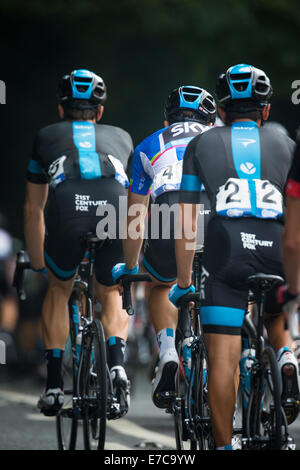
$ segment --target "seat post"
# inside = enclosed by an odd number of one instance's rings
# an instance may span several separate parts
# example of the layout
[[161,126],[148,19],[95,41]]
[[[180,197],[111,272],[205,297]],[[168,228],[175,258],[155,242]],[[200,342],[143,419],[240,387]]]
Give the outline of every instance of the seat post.
[[258,313],[259,311],[258,320],[257,330],[258,336],[258,342],[257,346],[258,356],[260,357],[263,350],[264,344],[263,328],[264,326],[264,310],[265,298],[266,294],[264,289],[260,288],[258,293],[259,295],[259,306]]
[[96,250],[96,243],[93,239],[88,241],[89,253],[89,270],[88,289],[88,295],[91,300],[93,296],[93,284],[94,266]]

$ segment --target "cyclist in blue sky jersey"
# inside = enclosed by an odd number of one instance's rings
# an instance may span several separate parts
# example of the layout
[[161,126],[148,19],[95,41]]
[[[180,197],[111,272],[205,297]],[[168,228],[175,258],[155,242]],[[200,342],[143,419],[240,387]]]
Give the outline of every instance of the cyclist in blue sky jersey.
[[[47,269],[49,282],[42,313],[43,323],[43,334],[47,363],[47,380],[45,389],[38,404],[43,413],[49,415],[56,414],[64,400],[61,368],[63,351],[68,337],[69,327],[68,300],[72,291],[74,276],[86,250],[82,237],[88,232],[96,232],[97,225],[101,219],[96,212],[99,205],[111,205],[115,208],[118,221],[119,198],[127,196],[128,179],[124,169],[133,151],[131,136],[121,128],[96,123],[101,119],[104,109],[103,104],[106,98],[106,88],[102,78],[87,70],[81,69],[63,77],[60,82],[58,92],[60,122],[48,126],[40,130],[36,137],[32,155],[28,166],[25,211],[25,235],[27,248],[32,266],[37,270]],[[128,381],[124,367],[124,351],[128,328],[128,315],[122,308],[119,294],[111,275],[113,265],[123,260],[122,243],[120,239],[112,239],[108,245],[100,248],[97,252],[95,263],[95,290],[102,307],[101,318],[107,339],[108,361],[114,386],[118,396],[125,395],[124,411],[128,409],[129,397]]]
[[[226,126],[218,127],[193,139],[188,146],[184,158],[180,195],[183,214],[191,204],[193,208],[199,203],[201,184],[205,186],[211,205],[212,215],[207,229],[201,279],[202,285],[201,320],[209,357],[209,378],[208,387],[214,434],[217,447],[231,449],[232,429],[236,397],[234,380],[241,354],[241,329],[248,297],[248,291],[245,283],[248,276],[260,272],[283,275],[280,247],[284,215],[283,193],[292,159],[294,143],[289,137],[272,129],[264,128],[263,123],[269,116],[272,89],[269,79],[263,71],[245,64],[240,64],[230,68],[218,78],[217,95],[219,102],[219,113]],[[269,340],[276,351],[283,380],[282,402],[284,407],[290,399],[295,405],[294,412],[286,411],[289,423],[293,421],[299,412],[296,404],[299,399],[298,365],[292,350],[292,340],[288,331],[284,329],[284,318],[274,292],[269,292],[264,310],[268,313],[266,324]],[[177,268],[178,272],[177,283],[171,288],[170,298],[175,305],[180,297],[191,290],[191,275],[193,251],[186,249],[187,241],[184,236],[176,241]],[[196,210],[192,210],[193,224],[196,224]]]
[[[178,203],[184,153],[189,142],[198,135],[211,130],[216,117],[216,111],[214,99],[207,91],[195,86],[181,86],[170,93],[166,103],[164,127],[142,141],[136,148],[134,152],[128,203],[129,210],[136,204],[140,204],[143,209],[140,220],[140,237],[133,240],[128,232],[128,237],[123,243],[126,263],[114,267],[114,276],[116,280],[123,274],[138,270],[138,258],[143,245],[144,221],[148,208],[149,200],[148,236],[143,247],[143,265],[152,277],[148,302],[148,308],[151,320],[156,332],[159,346],[159,362],[153,384],[152,398],[155,405],[161,408],[166,408],[175,388],[175,376],[178,370],[179,359],[175,347],[175,331],[177,324],[177,310],[170,302],[168,298],[169,289],[176,279],[177,275],[174,236],[174,214],[171,207]],[[205,191],[201,191],[201,201],[206,212],[204,219],[209,217],[210,209]],[[154,202],[157,208],[166,208],[156,221],[154,215]],[[164,235],[164,227],[169,228],[169,233]],[[128,219],[128,228],[132,219],[129,214]],[[154,234],[153,228],[157,230],[156,236],[150,236]]]

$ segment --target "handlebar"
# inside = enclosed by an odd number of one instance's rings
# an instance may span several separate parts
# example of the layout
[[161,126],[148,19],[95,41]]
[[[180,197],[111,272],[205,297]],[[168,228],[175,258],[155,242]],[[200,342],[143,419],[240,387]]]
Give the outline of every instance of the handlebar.
[[17,253],[16,269],[15,270],[13,282],[13,287],[15,287],[17,291],[18,298],[22,301],[26,299],[26,294],[23,287],[24,281],[24,271],[31,268],[31,266],[27,253],[23,250],[22,250]]
[[147,274],[133,274],[131,275],[126,275],[121,278],[120,281],[123,287],[122,301],[123,303],[123,309],[125,309],[130,316],[134,314],[134,310],[132,305],[131,288],[131,284],[134,282],[152,282],[151,277]]
[[184,309],[190,302],[199,302],[200,300],[200,293],[198,292],[189,292],[180,298],[178,302],[179,306],[180,309]]

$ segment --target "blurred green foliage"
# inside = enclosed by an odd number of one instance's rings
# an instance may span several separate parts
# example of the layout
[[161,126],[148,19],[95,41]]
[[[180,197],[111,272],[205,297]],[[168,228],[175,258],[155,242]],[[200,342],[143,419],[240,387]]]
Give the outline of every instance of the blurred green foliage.
[[182,84],[193,84],[204,87],[214,94],[216,76],[235,63],[249,63],[263,69],[270,77],[274,90],[271,119],[279,121],[287,127],[293,138],[299,123],[299,108],[291,103],[291,82],[300,78],[299,53],[300,9],[298,0],[113,0],[52,0],[44,3],[39,0],[0,0],[0,29],[1,77],[7,84],[7,104],[0,109],[2,140],[2,160],[0,212],[5,212],[11,221],[11,229],[22,237],[22,208],[24,197],[24,175],[36,130],[57,120],[55,92],[59,76],[76,68],[88,68],[103,76],[108,88],[108,99],[105,107],[104,122],[121,126],[130,132],[136,144],[147,135],[161,126],[163,119],[163,105],[167,95],[173,88]]

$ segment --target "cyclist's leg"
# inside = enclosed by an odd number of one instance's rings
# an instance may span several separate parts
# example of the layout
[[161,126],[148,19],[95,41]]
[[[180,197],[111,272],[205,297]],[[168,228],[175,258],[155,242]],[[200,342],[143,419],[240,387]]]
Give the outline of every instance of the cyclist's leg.
[[233,416],[235,408],[236,398],[236,382],[235,384],[236,373],[239,363],[241,351],[241,340],[239,335],[205,334],[205,342],[208,354],[208,394],[213,426],[213,430],[216,446],[231,445],[233,432]]
[[128,410],[130,402],[130,386],[125,367],[125,354],[130,318],[126,311],[122,307],[122,298],[119,293],[118,286],[114,285],[112,277],[112,269],[115,264],[123,261],[123,257],[122,244],[121,240],[111,240],[109,244],[103,247],[98,251],[96,256],[95,273],[96,277],[95,286],[95,293],[101,305],[101,321],[103,326],[107,344],[107,359],[115,394],[120,404],[122,414],[125,414]]
[[38,406],[45,415],[55,415],[63,403],[62,362],[63,351],[68,338],[69,330],[69,319],[68,302],[73,286],[74,274],[70,279],[62,280],[57,277],[49,266],[47,266],[48,276],[48,287],[43,304],[42,313],[42,330],[47,366],[47,377],[45,389],[38,402]]
[[148,301],[147,302],[150,320],[156,332],[159,348],[159,361],[155,376],[153,383],[152,397],[155,405],[162,408],[167,407],[170,400],[175,390],[175,384],[176,374],[178,370],[179,360],[175,345],[175,335],[178,317],[178,311],[170,302],[168,296],[170,287],[173,285],[177,275],[174,243],[174,239],[164,240],[165,239],[153,240],[149,239],[144,246],[144,256],[143,260],[145,269],[151,274],[152,281],[149,285]]
[[119,293],[118,286],[115,285],[109,286],[104,285],[96,281],[95,284],[95,289],[96,295],[101,305],[101,320],[105,333],[106,339],[117,337],[122,339],[125,343],[128,335],[129,317],[126,311],[122,307],[122,298]]
[[69,320],[68,301],[72,290],[74,278],[64,281],[58,278],[48,269],[48,286],[42,309],[42,327],[45,350],[56,349],[64,350],[65,345],[68,338],[69,330]]
[[252,254],[244,252],[239,240],[241,228],[237,221],[229,221],[219,218],[215,218],[210,221],[206,238],[201,279],[201,303],[200,312],[202,329],[204,333],[208,356],[208,391],[214,436],[217,447],[230,446],[232,441],[233,433],[233,416],[235,408],[237,387],[236,386],[236,378],[241,352],[241,327],[243,323],[248,294],[247,289],[243,283],[252,270]]
[[[170,288],[176,280],[177,274],[174,236],[175,232],[174,224],[175,218],[172,208],[178,203],[179,197],[179,193],[175,191],[165,193],[158,197],[155,202],[163,208],[158,218],[156,216],[159,211],[154,212],[150,205],[150,216],[148,222],[148,232],[152,236],[145,241],[143,248],[143,262],[145,268],[151,276],[153,282],[149,284],[149,292],[148,303],[150,319],[157,334],[166,329],[172,329],[175,337],[175,330],[177,326],[177,320],[178,314],[177,310],[169,300],[168,295]],[[156,236],[152,237],[153,232]]]
[[[63,387],[61,376],[62,357],[69,331],[69,318],[68,301],[72,290],[74,277],[76,273],[78,265],[84,255],[84,248],[79,242],[80,233],[84,232],[86,223],[81,224],[78,218],[74,218],[71,210],[69,219],[66,212],[63,217],[59,217],[59,207],[70,206],[59,202],[67,200],[63,196],[60,200],[59,193],[55,195],[52,193],[48,203],[45,215],[46,233],[44,251],[44,256],[48,274],[48,288],[44,299],[42,311],[42,329],[47,365],[47,381],[44,395],[56,389],[61,396],[60,391]],[[53,396],[48,399],[42,395],[39,405],[42,411],[53,403]]]
[[175,332],[177,324],[178,316],[178,311],[170,302],[168,296],[169,290],[174,282],[168,283],[163,283],[152,276],[152,281],[149,286],[148,301],[149,316],[152,324],[157,335],[161,331],[168,328],[174,330]]
[[281,377],[282,379],[282,402],[287,418],[289,425],[297,418],[299,411],[299,407],[298,403],[300,398],[299,387],[299,367],[297,359],[293,351],[294,347],[292,337],[289,329],[285,328],[286,321],[285,317],[276,301],[276,294],[275,290],[268,292],[265,310],[268,312],[265,316],[265,324],[268,334],[268,338],[276,353]]

